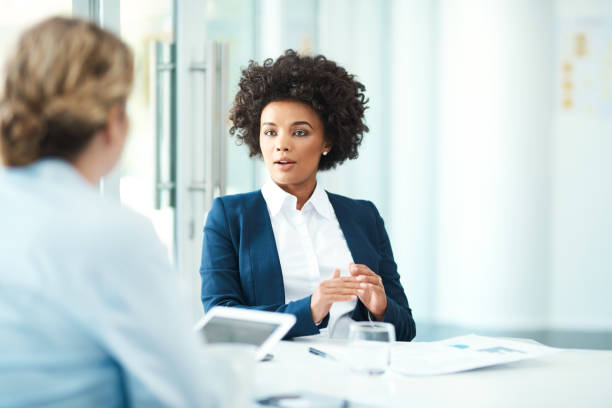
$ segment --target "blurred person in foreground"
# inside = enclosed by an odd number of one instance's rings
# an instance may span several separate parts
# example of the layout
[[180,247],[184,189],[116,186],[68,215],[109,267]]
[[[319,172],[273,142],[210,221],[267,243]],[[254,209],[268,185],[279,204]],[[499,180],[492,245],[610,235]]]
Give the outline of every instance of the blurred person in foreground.
[[15,55],[8,61],[0,108],[0,148],[5,169],[0,172],[0,406],[90,407],[155,406],[187,407],[220,406],[219,394],[228,389],[217,371],[194,338],[186,307],[181,303],[177,278],[168,261],[166,251],[146,219],[99,195],[97,184],[119,162],[129,126],[125,105],[133,80],[133,55],[126,45],[114,35],[90,23],[73,19],[51,18],[27,30],[19,40]]

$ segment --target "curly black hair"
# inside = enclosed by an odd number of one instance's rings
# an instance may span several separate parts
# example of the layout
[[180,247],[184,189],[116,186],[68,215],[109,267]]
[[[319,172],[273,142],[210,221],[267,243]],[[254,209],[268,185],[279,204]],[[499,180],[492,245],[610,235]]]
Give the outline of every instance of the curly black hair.
[[245,143],[250,148],[250,156],[262,156],[259,140],[261,112],[269,102],[280,100],[292,100],[301,102],[313,108],[319,116],[324,126],[324,136],[333,146],[328,155],[322,156],[319,165],[319,170],[326,170],[334,168],[348,159],[358,158],[358,148],[362,141],[363,134],[369,130],[364,121],[364,114],[368,100],[364,95],[365,87],[342,67],[320,55],[313,57],[301,55],[290,49],[274,61],[267,58],[261,66],[252,60],[243,72],[239,84],[240,89],[236,95],[230,114],[231,125],[230,134],[237,136],[239,144]]

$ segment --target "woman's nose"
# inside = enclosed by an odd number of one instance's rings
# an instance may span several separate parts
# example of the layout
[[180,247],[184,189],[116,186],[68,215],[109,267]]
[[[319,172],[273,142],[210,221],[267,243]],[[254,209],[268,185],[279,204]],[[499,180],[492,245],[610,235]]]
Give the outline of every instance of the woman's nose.
[[275,150],[278,151],[289,151],[290,147],[289,138],[281,132],[280,133],[277,137]]

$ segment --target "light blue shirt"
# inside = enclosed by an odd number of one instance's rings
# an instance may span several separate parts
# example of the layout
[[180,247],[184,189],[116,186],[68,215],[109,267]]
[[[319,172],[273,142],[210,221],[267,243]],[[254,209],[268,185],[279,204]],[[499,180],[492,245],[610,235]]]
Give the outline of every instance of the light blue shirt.
[[95,187],[87,183],[74,168],[62,160],[47,159],[23,168],[0,170],[0,406],[91,407],[147,406],[200,407],[217,405],[215,393],[223,391],[223,387],[193,334],[186,309],[179,295],[177,276],[168,263],[166,250],[157,238],[148,220],[99,195]]

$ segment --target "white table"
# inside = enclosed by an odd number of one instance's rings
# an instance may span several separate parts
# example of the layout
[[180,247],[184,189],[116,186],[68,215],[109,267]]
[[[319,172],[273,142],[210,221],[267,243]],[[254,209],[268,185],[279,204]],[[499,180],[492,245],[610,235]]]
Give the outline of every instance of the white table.
[[389,372],[381,376],[375,377],[352,373],[349,368],[340,363],[308,353],[308,347],[325,346],[326,340],[300,339],[295,341],[282,341],[272,351],[275,357],[272,361],[258,363],[256,370],[256,396],[264,396],[308,390],[334,395],[362,403],[398,407],[612,407],[612,351],[578,350],[566,350],[550,356],[449,375],[421,377],[409,377]]

